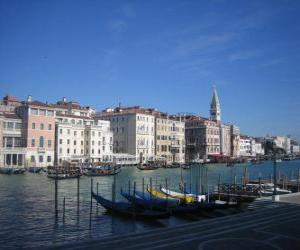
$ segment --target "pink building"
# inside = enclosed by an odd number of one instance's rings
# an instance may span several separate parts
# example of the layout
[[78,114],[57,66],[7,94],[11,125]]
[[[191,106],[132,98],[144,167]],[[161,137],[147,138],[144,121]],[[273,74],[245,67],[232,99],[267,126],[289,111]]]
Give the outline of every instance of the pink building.
[[55,111],[53,107],[47,104],[37,101],[33,101],[29,97],[27,102],[23,102],[21,106],[17,109],[17,113],[22,117],[23,123],[23,136],[27,147],[26,158],[26,166],[35,166],[44,167],[55,164],[54,163],[55,131]]

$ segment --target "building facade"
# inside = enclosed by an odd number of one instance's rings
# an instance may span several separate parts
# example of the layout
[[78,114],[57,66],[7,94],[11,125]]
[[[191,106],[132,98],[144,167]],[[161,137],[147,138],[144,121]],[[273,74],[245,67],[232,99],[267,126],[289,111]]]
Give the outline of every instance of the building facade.
[[119,107],[114,109],[107,109],[102,112],[97,114],[96,117],[98,119],[104,119],[110,121],[112,130],[114,135],[113,140],[114,153],[126,153],[132,155],[134,155],[139,158],[140,162],[145,162],[149,160],[153,160],[155,157],[155,118],[151,110],[138,107],[123,108]]
[[240,156],[240,129],[239,127],[235,125],[231,125],[231,157],[236,158]]
[[66,161],[76,161],[82,163],[111,162],[113,161],[112,155],[113,153],[113,135],[110,129],[110,122],[108,121],[95,120],[84,116],[57,114],[56,119],[56,158],[59,165]]
[[50,166],[54,164],[54,157],[55,135],[55,111],[50,105],[37,101],[32,101],[30,96],[27,101],[28,102],[23,102],[21,106],[17,108],[17,112],[23,120],[23,126],[22,131],[24,141],[27,149],[26,154],[26,166],[32,166],[43,167]]
[[193,116],[193,117],[186,118],[185,123],[186,150],[186,161],[192,161],[202,159],[209,158],[220,155],[220,128],[219,123],[205,118],[197,117]]
[[185,163],[185,125],[184,121],[181,121],[181,117],[169,116],[166,114],[161,113],[157,113],[155,120],[155,156],[159,159],[165,160],[167,164],[174,163]]
[[231,129],[230,125],[220,124],[220,151],[221,155],[226,156],[231,156]]
[[162,113],[157,110],[144,108],[137,106],[133,107],[120,107],[113,109],[107,109],[96,115],[97,118],[109,120],[114,134],[114,152],[120,154],[129,154],[135,156],[141,162],[160,160],[166,163],[170,163],[174,162],[181,163],[185,161],[185,145],[184,122],[177,117]]
[[273,142],[277,148],[283,149],[284,150],[286,154],[290,154],[291,152],[291,139],[289,137],[285,136],[275,136],[277,137],[273,137]]
[[13,166],[25,166],[25,161],[26,149],[22,135],[22,119],[13,113],[4,113],[2,117],[2,130],[0,134],[2,143],[2,147],[1,151],[2,159],[1,164],[6,167]]

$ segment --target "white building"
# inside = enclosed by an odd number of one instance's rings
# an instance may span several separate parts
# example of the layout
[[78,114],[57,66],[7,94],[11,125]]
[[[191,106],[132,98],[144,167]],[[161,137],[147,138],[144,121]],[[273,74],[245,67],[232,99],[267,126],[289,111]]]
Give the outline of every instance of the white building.
[[26,147],[22,135],[22,119],[15,114],[11,113],[4,113],[0,119],[1,120],[0,125],[1,125],[0,134],[1,140],[0,138],[1,146],[0,151],[1,163],[0,161],[1,166],[24,166],[25,164]]
[[246,157],[252,156],[251,155],[251,138],[243,136],[240,136],[239,147],[239,156]]
[[291,139],[289,137],[283,136],[277,136],[273,138],[273,142],[275,143],[276,147],[283,149],[286,153],[286,154],[290,154],[291,152]]
[[300,151],[300,146],[298,145],[294,145],[296,144],[292,145],[291,146],[291,153],[295,155],[299,155]]
[[56,118],[56,157],[58,164],[62,164],[63,161],[94,162],[112,162],[113,146],[113,135],[111,130],[110,132],[110,125],[109,121],[94,120],[91,118],[80,116],[58,114]]
[[262,143],[258,142],[254,139],[252,139],[251,142],[251,156],[255,157],[257,156],[261,156],[265,154],[264,149],[262,145]]

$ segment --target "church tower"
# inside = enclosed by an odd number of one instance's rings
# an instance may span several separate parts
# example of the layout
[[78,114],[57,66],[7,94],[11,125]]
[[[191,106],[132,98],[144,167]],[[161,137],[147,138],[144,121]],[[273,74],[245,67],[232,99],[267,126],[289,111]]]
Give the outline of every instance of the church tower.
[[213,90],[213,94],[211,103],[210,108],[210,116],[211,120],[213,120],[219,122],[221,121],[221,111],[220,104],[216,88],[214,85]]

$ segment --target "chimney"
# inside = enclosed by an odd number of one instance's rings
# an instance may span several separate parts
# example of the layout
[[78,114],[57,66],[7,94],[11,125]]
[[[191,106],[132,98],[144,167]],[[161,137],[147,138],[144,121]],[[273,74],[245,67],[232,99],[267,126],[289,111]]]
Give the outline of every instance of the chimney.
[[28,95],[27,102],[32,102],[32,96],[30,95]]
[[67,98],[65,97],[63,97],[62,100],[64,103],[67,102]]

